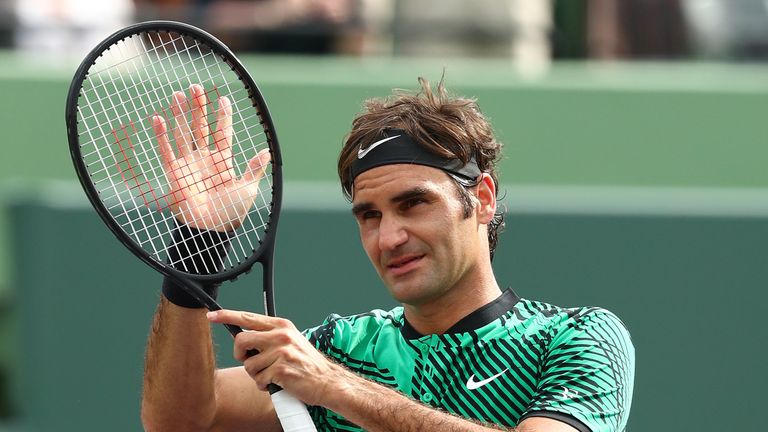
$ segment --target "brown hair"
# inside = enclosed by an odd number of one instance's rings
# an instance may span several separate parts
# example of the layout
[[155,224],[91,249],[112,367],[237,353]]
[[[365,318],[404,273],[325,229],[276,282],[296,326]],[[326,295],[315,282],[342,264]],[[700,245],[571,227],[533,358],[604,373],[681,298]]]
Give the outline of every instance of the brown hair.
[[[474,99],[450,96],[444,85],[444,78],[439,82],[435,93],[427,79],[418,77],[422,92],[416,93],[396,90],[392,96],[382,99],[369,99],[364,104],[364,111],[353,120],[351,130],[347,136],[338,160],[338,173],[345,196],[351,200],[352,190],[351,166],[357,156],[358,149],[363,149],[372,143],[384,137],[383,130],[389,128],[401,129],[430,152],[445,158],[456,158],[466,163],[474,156],[481,171],[489,174],[498,187],[496,165],[501,156],[502,144],[496,140],[491,125],[481,112]],[[493,258],[498,234],[503,227],[503,212],[499,211],[488,226],[490,253]],[[462,196],[463,187],[457,183],[466,218],[474,205]]]

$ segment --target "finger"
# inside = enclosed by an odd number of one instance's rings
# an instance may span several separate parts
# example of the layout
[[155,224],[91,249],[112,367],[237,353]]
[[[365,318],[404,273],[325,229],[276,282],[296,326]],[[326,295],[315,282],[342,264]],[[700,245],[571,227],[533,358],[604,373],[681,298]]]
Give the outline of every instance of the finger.
[[250,312],[227,310],[224,309],[207,313],[208,320],[215,323],[231,324],[236,325],[244,329],[263,331],[274,329],[276,318]]
[[200,84],[193,84],[190,88],[190,95],[192,99],[192,133],[195,141],[194,145],[199,149],[208,148],[209,128],[207,118],[207,112],[208,98],[204,89]]
[[233,350],[233,357],[238,361],[243,362],[247,359],[255,355],[259,355],[265,344],[262,332],[249,330],[245,330],[242,332],[237,334],[234,339]]
[[164,169],[166,173],[170,173],[172,169],[172,165],[176,158],[168,138],[167,132],[167,128],[165,120],[162,116],[154,115],[150,119],[158,144],[160,154]]
[[270,161],[271,157],[269,149],[263,149],[255,156],[249,160],[247,169],[243,174],[241,178],[241,182],[246,183],[253,183],[258,182],[265,173]]
[[218,101],[218,106],[216,118],[216,127],[213,135],[214,139],[215,151],[211,153],[216,173],[222,173],[232,170],[232,165],[231,141],[232,139],[232,108],[228,98],[222,96]]
[[245,330],[235,336],[235,342],[233,345],[233,354],[234,358],[241,362],[253,356],[275,351],[275,348],[286,347],[293,343],[293,338],[298,337],[301,341],[305,340],[292,323],[285,319],[274,318],[277,324],[276,328],[265,330]]
[[230,150],[232,141],[232,105],[227,97],[221,96],[218,101],[218,107],[216,119],[216,129],[214,133],[214,141],[216,149],[222,152]]
[[189,110],[189,104],[186,97],[183,92],[177,91],[172,96],[171,110],[174,116],[175,124],[173,131],[174,138],[179,151],[179,157],[186,157],[193,149],[193,145],[189,125],[187,118],[187,113]]
[[269,369],[272,366],[278,361],[279,357],[278,353],[273,351],[258,354],[242,360],[244,368],[248,374],[256,383],[260,390],[267,390],[268,385],[273,382],[273,375]]

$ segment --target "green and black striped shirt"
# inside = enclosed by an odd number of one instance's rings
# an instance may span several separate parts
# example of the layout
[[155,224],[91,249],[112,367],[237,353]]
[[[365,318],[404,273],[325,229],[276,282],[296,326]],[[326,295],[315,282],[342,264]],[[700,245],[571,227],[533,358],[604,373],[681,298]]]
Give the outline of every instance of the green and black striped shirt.
[[[350,317],[329,316],[323,324],[305,332],[310,341],[322,352],[361,375],[397,390],[425,404],[467,418],[503,426],[515,426],[527,417],[538,416],[561,420],[580,431],[617,432],[625,430],[632,397],[635,359],[633,346],[626,328],[616,316],[606,310],[592,307],[564,308],[520,298],[511,290],[506,290],[499,298],[468,315],[443,334],[423,335],[416,332],[404,318],[402,306],[386,311],[378,310]],[[358,427],[337,414],[321,407],[309,407],[319,431],[361,431]]]

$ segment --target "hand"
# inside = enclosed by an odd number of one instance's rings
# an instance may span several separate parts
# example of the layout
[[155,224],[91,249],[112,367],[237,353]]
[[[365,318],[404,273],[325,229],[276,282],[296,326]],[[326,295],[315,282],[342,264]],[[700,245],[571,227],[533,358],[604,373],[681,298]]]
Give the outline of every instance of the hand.
[[[177,147],[175,152],[168,137],[166,120],[160,115],[151,116],[151,122],[157,139],[163,167],[169,182],[169,191],[165,197],[171,210],[180,222],[199,229],[222,231],[232,231],[238,228],[252,206],[258,194],[258,182],[264,174],[270,160],[269,150],[265,149],[249,160],[247,169],[241,177],[237,178],[232,163],[232,107],[228,98],[223,96],[218,99],[215,130],[211,133],[207,117],[208,98],[202,85],[194,84],[189,89],[190,103],[182,91],[175,92],[172,97],[171,108],[176,126],[171,130]],[[215,149],[210,148],[209,138],[212,134]],[[191,123],[186,120],[191,110]]]
[[[220,310],[208,313],[208,318],[211,322],[237,325],[246,330],[235,337],[234,356],[238,361],[242,362],[247,373],[256,383],[258,388],[265,391],[270,383],[278,385],[303,402],[312,405],[324,405],[327,398],[333,394],[332,390],[327,389],[328,383],[342,384],[344,376],[352,373],[328,359],[313,346],[296,328],[289,320],[247,312]],[[248,351],[257,350],[258,354],[248,357]]]

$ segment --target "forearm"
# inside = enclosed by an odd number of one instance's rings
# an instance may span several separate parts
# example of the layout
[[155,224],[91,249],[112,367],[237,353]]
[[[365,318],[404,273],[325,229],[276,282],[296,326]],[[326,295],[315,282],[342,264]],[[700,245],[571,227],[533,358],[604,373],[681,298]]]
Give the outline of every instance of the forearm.
[[142,421],[146,430],[151,431],[181,430],[192,431],[209,429],[215,417],[216,405],[214,390],[214,377],[215,363],[211,340],[210,326],[205,318],[206,309],[192,309],[179,307],[162,298],[154,319],[148,342],[145,361],[144,386],[142,401]]
[[343,378],[337,387],[337,392],[330,396],[323,405],[366,430],[372,432],[415,432],[429,430],[448,432],[468,432],[514,431],[513,428],[496,428],[485,426],[421,404],[389,388],[364,379],[351,372],[344,370]]

